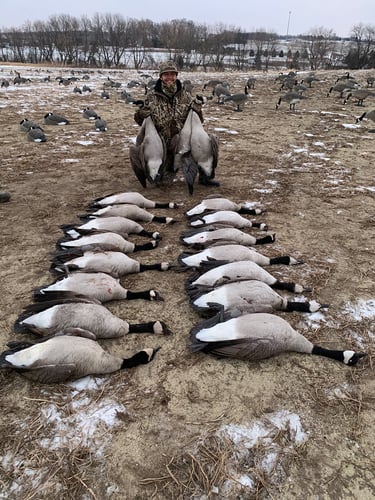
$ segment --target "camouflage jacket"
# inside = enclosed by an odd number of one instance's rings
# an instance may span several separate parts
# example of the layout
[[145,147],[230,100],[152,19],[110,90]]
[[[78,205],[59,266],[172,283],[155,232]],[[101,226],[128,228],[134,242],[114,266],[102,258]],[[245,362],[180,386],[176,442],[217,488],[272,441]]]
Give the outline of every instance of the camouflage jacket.
[[136,122],[140,125],[147,116],[151,116],[155,126],[161,136],[165,139],[168,145],[172,137],[176,135],[182,128],[186,119],[190,109],[194,109],[200,117],[201,121],[203,121],[201,106],[194,101],[190,93],[182,87],[181,81],[177,80],[177,92],[171,97],[167,96],[162,90],[161,85],[161,80],[159,79],[153,91],[150,91],[146,98],[144,106],[135,113],[134,118]]

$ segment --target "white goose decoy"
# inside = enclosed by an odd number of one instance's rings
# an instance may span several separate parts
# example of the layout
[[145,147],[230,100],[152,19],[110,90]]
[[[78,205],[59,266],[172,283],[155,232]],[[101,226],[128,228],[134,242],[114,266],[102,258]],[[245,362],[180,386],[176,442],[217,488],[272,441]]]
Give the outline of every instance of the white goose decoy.
[[86,216],[99,217],[118,216],[127,218],[135,221],[148,222],[171,224],[177,221],[171,217],[159,216],[155,215],[146,210],[136,205],[128,204],[115,204],[113,205],[108,205],[95,211],[94,211]]
[[262,213],[262,209],[255,207],[253,203],[249,202],[240,203],[236,203],[229,199],[220,197],[207,197],[186,212],[186,216],[189,217],[196,215],[199,215],[207,211],[220,211],[224,210],[229,211],[233,211],[241,214],[245,214],[258,215]]
[[219,311],[234,311],[240,314],[262,312],[284,311],[315,312],[326,306],[314,301],[291,301],[277,293],[268,285],[262,281],[254,280],[246,280],[237,282],[228,283],[214,288],[201,286],[197,288],[192,287],[187,289],[192,305],[201,315],[209,316],[215,314]]
[[246,246],[251,246],[272,243],[275,241],[275,235],[268,235],[261,238],[257,238],[238,229],[229,227],[221,228],[214,225],[206,226],[194,230],[181,232],[180,240],[184,245],[192,247],[196,249],[202,249],[209,246],[228,243],[239,244]]
[[59,335],[37,343],[18,341],[8,343],[9,349],[0,354],[0,368],[6,370],[12,370],[35,382],[46,384],[63,383],[81,378],[90,375],[98,375],[107,374],[149,363],[153,358],[158,349],[146,348],[136,353],[129,358],[120,358],[104,351],[102,347],[94,340],[85,337],[66,335]]
[[67,330],[74,328],[79,328],[92,333],[92,338],[96,339],[105,338],[116,338],[124,336],[131,333],[142,333],[169,334],[171,333],[167,326],[162,321],[151,321],[143,323],[130,324],[126,321],[116,316],[105,306],[91,299],[77,298],[55,301],[46,301],[31,304],[25,308],[16,320],[14,326],[15,333],[26,333],[31,332],[40,336],[53,335],[59,332],[63,333]]
[[159,134],[152,120],[151,115],[143,121],[141,129],[136,140],[136,144],[129,147],[129,157],[132,168],[138,180],[145,189],[148,181],[153,184],[159,184],[163,178],[163,168],[166,158],[166,145],[164,140]]
[[86,234],[95,231],[108,231],[117,233],[126,238],[127,238],[129,234],[137,234],[141,236],[152,238],[157,240],[161,238],[160,233],[147,231],[138,223],[130,219],[123,217],[114,216],[112,217],[97,217],[89,220],[85,223],[81,225],[65,224],[60,226],[64,233],[74,237],[75,233],[73,232],[77,229],[76,236],[78,237],[86,232]]
[[212,260],[233,262],[238,261],[249,260],[256,263],[261,266],[276,265],[276,264],[295,265],[303,263],[290,256],[281,256],[272,258],[264,256],[250,247],[236,244],[228,244],[224,245],[213,246],[196,253],[183,253],[179,255],[178,260],[181,267],[190,267],[199,268],[202,262]]
[[291,282],[286,282],[278,280],[263,268],[254,262],[247,260],[234,262],[205,260],[201,262],[198,272],[186,281],[185,286],[188,289],[194,288],[199,290],[203,286],[212,288],[229,283],[247,280],[257,280],[265,283],[275,289],[286,290],[295,293],[309,292],[312,290],[301,285]]
[[[92,251],[96,250],[109,251],[119,251],[127,254],[147,250],[152,250],[158,246],[158,241],[154,240],[142,245],[131,242],[127,240],[119,234],[108,231],[109,232],[96,232],[94,230],[92,234],[80,236],[75,239],[69,236],[64,236],[57,241],[56,246],[59,250],[79,248],[83,251]],[[75,229],[74,230],[79,236],[80,232]]]
[[254,313],[235,317],[228,315],[219,315],[195,326],[190,333],[190,350],[195,353],[200,351],[213,354],[217,356],[241,359],[245,361],[255,361],[265,359],[286,352],[294,352],[324,356],[341,362],[352,367],[367,354],[348,350],[336,350],[328,349],[315,345],[294,329],[289,323],[279,316],[267,313]]
[[190,226],[197,227],[201,227],[206,225],[215,224],[220,224],[237,228],[239,229],[249,227],[258,228],[267,232],[268,228],[266,224],[253,221],[241,216],[239,213],[228,210],[220,210],[218,211],[208,211],[200,215],[192,216],[189,220]]
[[133,291],[125,288],[120,284],[120,280],[112,277],[108,274],[99,272],[91,273],[79,272],[75,272],[49,285],[44,285],[37,287],[33,290],[33,297],[35,301],[56,300],[63,298],[68,298],[73,294],[88,297],[96,300],[102,303],[114,300],[133,300],[140,299],[152,301],[164,301],[163,297],[157,291],[152,289],[140,291]]
[[177,203],[173,202],[161,202],[149,199],[145,197],[141,194],[137,192],[122,192],[112,194],[99,198],[95,199],[89,206],[89,208],[98,208],[103,207],[108,205],[123,204],[133,204],[145,209],[152,208],[168,209],[169,208],[174,209],[178,207]]
[[216,136],[207,133],[204,129],[198,114],[191,109],[182,128],[178,135],[176,135],[173,141],[173,146],[175,153],[174,166],[175,172],[182,166],[183,173],[188,186],[190,194],[193,194],[195,177],[199,174],[199,182],[204,185],[218,186],[220,184],[213,180],[215,176],[215,171],[218,161],[218,140]]
[[79,249],[61,251],[56,253],[52,260],[50,271],[55,274],[60,275],[73,271],[81,271],[93,273],[98,272],[106,273],[115,278],[119,278],[128,274],[144,272],[149,270],[166,271],[170,269],[170,264],[165,262],[150,264],[143,264],[121,252],[109,251],[102,252],[100,251],[83,251]]

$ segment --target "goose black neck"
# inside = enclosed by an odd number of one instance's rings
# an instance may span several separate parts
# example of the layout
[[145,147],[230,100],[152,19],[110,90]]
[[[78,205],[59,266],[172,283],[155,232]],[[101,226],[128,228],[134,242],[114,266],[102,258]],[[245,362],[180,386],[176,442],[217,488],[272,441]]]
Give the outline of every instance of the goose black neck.
[[151,297],[150,290],[139,291],[135,292],[128,290],[127,289],[126,299],[129,300],[134,300],[138,299],[151,300]]
[[310,303],[308,302],[299,302],[287,301],[287,306],[286,310],[289,311],[309,312],[311,312],[310,309]]
[[281,290],[286,290],[291,292],[295,292],[295,285],[294,283],[279,281],[278,280],[273,284],[270,287]]
[[136,252],[146,250],[150,250],[155,248],[155,246],[156,246],[154,241],[143,244],[135,244],[133,251],[134,252]]
[[278,257],[270,258],[270,265],[279,264],[291,265],[290,264],[290,257],[288,256],[282,256]]
[[150,361],[149,357],[145,351],[141,351],[129,358],[125,358],[122,363],[121,368],[121,369],[125,369],[135,367],[141,364],[146,364]]
[[337,350],[332,350],[328,349],[318,346],[314,346],[312,350],[312,354],[326,357],[337,360],[337,361],[344,362],[344,358],[343,351]]
[[145,322],[147,323],[130,324],[128,334],[137,333],[154,333],[154,322]]
[[143,272],[149,270],[154,270],[163,271],[162,264],[160,263],[156,263],[154,264],[140,264],[139,272]]

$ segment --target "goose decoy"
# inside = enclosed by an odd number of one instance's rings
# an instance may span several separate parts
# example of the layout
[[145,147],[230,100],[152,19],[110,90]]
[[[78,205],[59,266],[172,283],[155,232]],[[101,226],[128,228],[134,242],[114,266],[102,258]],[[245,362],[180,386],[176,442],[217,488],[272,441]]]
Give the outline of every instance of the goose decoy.
[[206,247],[219,244],[231,243],[235,243],[247,246],[251,246],[272,243],[275,241],[275,235],[268,235],[261,238],[257,238],[236,228],[229,228],[231,227],[221,228],[213,225],[211,226],[206,226],[195,230],[182,232],[180,238],[180,242],[185,245],[198,249],[206,248]]
[[[108,231],[100,232],[93,231],[93,232],[87,235],[79,236],[75,239],[69,236],[65,236],[59,239],[56,244],[56,248],[63,249],[81,248],[82,251],[93,251],[97,250],[106,251],[119,251],[127,254],[147,250],[152,250],[158,246],[158,242],[156,239],[145,244],[136,244],[127,240],[119,234]],[[79,231],[75,228],[74,231],[79,235]]]
[[190,333],[190,351],[210,353],[220,357],[225,357],[241,359],[245,361],[256,361],[272,357],[284,352],[296,352],[324,356],[344,363],[349,366],[353,366],[367,354],[348,350],[336,350],[328,349],[315,345],[294,329],[289,323],[279,316],[267,313],[252,313],[233,318],[230,314],[218,315],[195,326]]
[[312,74],[311,74],[307,76],[300,82],[303,83],[307,83],[309,88],[312,88],[312,83],[314,82],[318,82],[320,81],[319,78]]
[[255,89],[256,78],[254,77],[249,77],[246,83],[246,87],[249,89]]
[[218,161],[218,138],[212,134],[208,134],[204,129],[198,114],[191,109],[181,130],[173,139],[172,146],[175,152],[174,163],[174,170],[176,171],[181,167],[189,189],[189,193],[193,195],[195,177],[199,174],[199,183],[208,186],[219,186],[218,182],[213,180],[215,177],[215,172]]
[[217,103],[220,104],[221,104],[224,97],[226,96],[230,96],[232,94],[231,93],[228,86],[221,84],[219,84],[214,87],[212,94],[213,95],[217,97]]
[[119,279],[114,278],[108,274],[100,272],[91,273],[79,272],[75,272],[49,285],[44,285],[37,287],[33,290],[33,297],[35,301],[56,300],[67,297],[68,298],[70,293],[95,299],[102,303],[114,300],[133,300],[140,299],[152,301],[164,301],[162,297],[157,291],[152,289],[140,291],[134,291],[124,288],[120,283]]
[[106,273],[117,279],[128,274],[144,272],[149,270],[166,271],[170,269],[170,264],[165,262],[150,264],[143,264],[121,252],[111,251],[83,251],[78,248],[73,250],[57,251],[52,258],[52,262],[50,268],[51,273],[59,275],[64,275],[68,272],[77,271],[81,271],[93,273],[98,272]]
[[203,85],[202,90],[206,90],[208,88],[214,89],[216,86],[217,85],[221,84],[222,85],[226,83],[221,80],[216,79],[212,79]]
[[102,91],[100,96],[102,99],[106,99],[106,100],[110,99],[110,96],[108,92],[104,91]]
[[91,215],[95,217],[99,217],[118,216],[127,218],[136,221],[161,223],[166,224],[172,224],[176,222],[176,220],[170,217],[161,216],[157,216],[142,208],[136,205],[126,204],[116,204],[114,205],[108,205],[95,211],[86,215]]
[[337,83],[329,89],[328,94],[327,92],[327,97],[333,92],[338,92],[341,99],[343,96],[344,92],[352,90],[357,87],[358,87],[358,84],[349,80],[345,80],[345,82],[341,82]]
[[33,333],[40,336],[54,335],[59,332],[63,333],[67,330],[74,328],[79,328],[91,332],[93,339],[118,338],[133,333],[171,334],[167,326],[162,321],[152,321],[136,324],[130,324],[126,321],[116,316],[105,306],[91,299],[85,298],[71,298],[67,299],[62,299],[58,301],[48,301],[33,303],[26,307],[16,320],[14,326],[15,333]]
[[121,358],[108,353],[94,340],[85,337],[66,335],[59,335],[36,343],[21,341],[8,342],[9,349],[0,354],[0,368],[14,371],[35,382],[46,384],[63,383],[82,378],[88,375],[99,375],[112,373],[124,369],[132,368],[142,364],[147,364],[153,359],[158,349],[147,348],[137,352],[129,358]]
[[239,314],[262,312],[283,311],[315,312],[326,306],[315,301],[291,301],[279,294],[268,285],[262,281],[252,279],[224,284],[214,288],[202,285],[198,288],[191,287],[187,288],[187,293],[190,298],[192,306],[203,316],[211,316],[220,311],[235,311]]
[[92,91],[92,90],[89,86],[85,85],[83,85],[82,90],[82,92],[86,92],[91,93]]
[[243,107],[245,103],[248,99],[249,97],[248,88],[249,87],[245,86],[244,91],[244,93],[239,93],[233,94],[229,96],[225,96],[222,101],[223,103],[228,102],[233,102],[236,106],[235,111],[239,112],[243,111]]
[[252,248],[236,244],[227,244],[225,245],[213,246],[196,253],[183,252],[178,257],[179,264],[183,267],[190,267],[199,268],[202,262],[214,260],[221,261],[229,261],[231,262],[247,260],[254,262],[263,267],[264,266],[280,264],[291,265],[298,265],[303,263],[290,256],[282,256],[270,258],[263,255],[256,251]]
[[44,123],[48,125],[66,125],[70,123],[67,119],[61,116],[55,114],[51,112],[50,112],[44,115]]
[[100,217],[92,218],[82,225],[66,224],[59,227],[64,231],[65,234],[74,235],[75,228],[78,228],[77,237],[85,233],[88,234],[93,231],[108,231],[117,233],[126,238],[127,238],[129,234],[137,234],[140,236],[149,237],[157,240],[161,239],[160,233],[147,231],[139,224],[135,221],[124,217],[113,216],[109,217]]
[[229,199],[220,197],[207,197],[199,203],[192,208],[187,211],[186,214],[189,217],[201,214],[207,211],[217,211],[224,210],[237,212],[241,214],[245,214],[258,215],[262,213],[262,210],[258,208],[254,208],[252,204],[248,202],[242,203],[236,203]]
[[98,117],[97,113],[92,109],[88,107],[86,107],[86,108],[82,110],[83,117],[90,120],[96,120]]
[[[368,119],[374,122],[375,122],[375,109],[373,109],[363,113],[361,116],[356,119],[356,123],[363,120],[364,119]],[[373,130],[369,130],[369,132],[375,132],[375,129],[371,129]]]
[[107,196],[95,199],[89,206],[89,208],[98,208],[103,207],[108,205],[121,204],[133,204],[145,209],[152,208],[158,208],[163,209],[172,208],[174,209],[178,207],[177,203],[173,202],[160,202],[149,199],[145,197],[141,194],[137,192],[125,192],[121,193],[116,193],[108,195]]
[[9,80],[5,79],[4,78],[1,82],[1,88],[7,88],[11,85],[10,84]]
[[346,104],[350,98],[352,98],[356,100],[356,105],[361,106],[362,106],[365,99],[370,96],[375,96],[375,95],[374,91],[371,91],[367,89],[357,89],[350,91],[346,96],[343,103]]
[[83,94],[82,93],[82,92],[81,88],[80,88],[76,86],[75,88],[74,86],[73,93]]
[[29,131],[31,127],[37,127],[42,130],[43,130],[39,125],[31,120],[25,118],[21,120],[19,128],[20,128],[20,130],[24,132],[28,132]]
[[221,210],[217,211],[208,211],[202,214],[190,217],[189,221],[189,225],[195,227],[199,227],[212,224],[220,224],[237,228],[258,228],[262,230],[267,231],[268,227],[265,223],[261,223],[242,217],[239,213],[228,210]]
[[108,130],[107,123],[106,121],[99,116],[97,116],[97,117],[95,120],[95,130],[100,132],[104,132]]
[[212,260],[205,260],[201,262],[198,272],[186,281],[185,286],[187,289],[191,288],[200,289],[201,286],[215,287],[223,285],[228,283],[237,282],[245,280],[257,280],[265,283],[274,289],[286,290],[295,293],[309,292],[312,290],[296,283],[280,281],[259,265],[249,260],[230,262],[226,261]]
[[375,76],[371,76],[367,77],[366,81],[367,83],[367,87],[373,87],[375,80]]
[[163,170],[166,157],[166,145],[164,140],[159,134],[150,115],[143,121],[141,129],[137,137],[135,145],[130,145],[129,150],[129,157],[132,168],[138,180],[145,189],[147,186],[147,181],[153,184],[159,184],[163,178]]
[[36,126],[32,126],[27,133],[28,140],[34,142],[38,143],[47,141],[46,135],[42,129]]
[[307,99],[307,97],[297,92],[287,92],[287,93],[280,97],[276,105],[276,109],[278,109],[283,101],[288,103],[289,105],[289,109],[294,111],[295,109],[295,105],[302,100]]

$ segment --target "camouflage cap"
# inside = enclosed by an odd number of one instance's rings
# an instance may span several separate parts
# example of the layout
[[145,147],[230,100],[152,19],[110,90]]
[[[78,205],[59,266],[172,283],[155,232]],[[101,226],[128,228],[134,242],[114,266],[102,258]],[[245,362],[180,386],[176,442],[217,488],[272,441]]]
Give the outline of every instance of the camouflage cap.
[[159,76],[160,76],[164,73],[170,72],[174,72],[177,74],[178,74],[178,70],[174,62],[170,60],[171,61],[167,61],[160,64],[159,71]]

